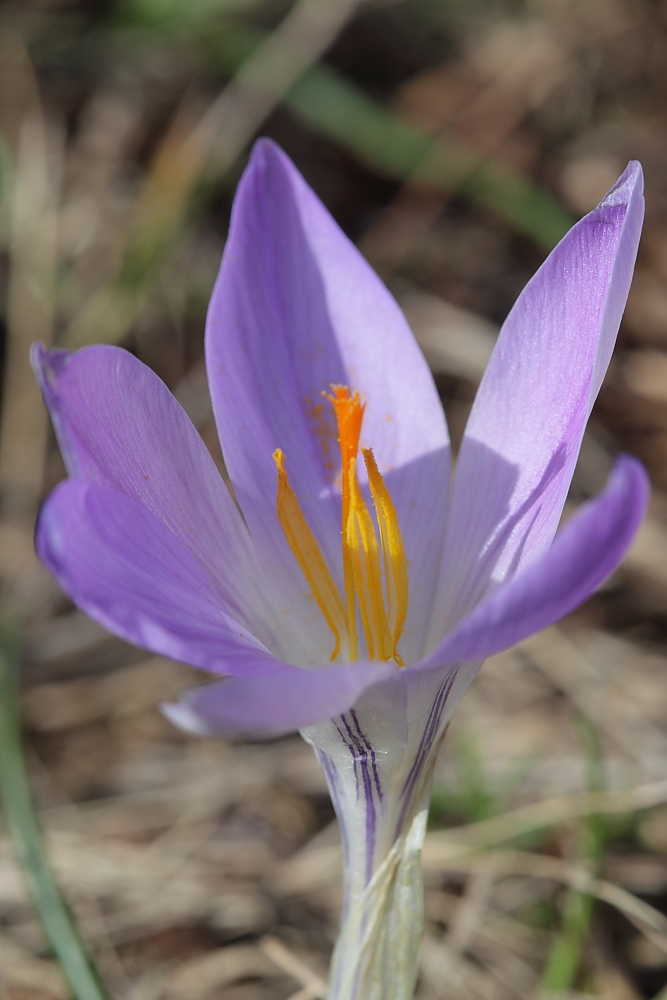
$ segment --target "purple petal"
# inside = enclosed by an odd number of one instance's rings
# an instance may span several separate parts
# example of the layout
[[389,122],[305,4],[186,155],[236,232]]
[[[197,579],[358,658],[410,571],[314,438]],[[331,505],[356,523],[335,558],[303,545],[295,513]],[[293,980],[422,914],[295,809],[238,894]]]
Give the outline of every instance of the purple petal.
[[201,668],[222,673],[267,672],[279,663],[255,637],[226,611],[216,588],[188,546],[170,532],[161,521],[141,505],[119,493],[83,481],[67,480],[55,489],[42,508],[36,531],[37,553],[72,600],[92,618],[126,641]]
[[510,647],[568,614],[586,599],[612,572],[625,553],[644,515],[649,493],[648,479],[641,464],[629,456],[622,456],[617,461],[605,490],[597,497],[583,506],[559,531],[551,547],[535,562],[497,589],[477,606],[429,657],[423,667],[483,659]]
[[148,368],[123,349],[100,345],[76,352],[47,351],[39,345],[34,350],[33,361],[70,476],[116,490],[142,505],[188,546],[210,576],[229,610],[240,616],[254,599],[257,573],[248,532],[222,478],[194,426],[162,381]]
[[550,545],[560,517],[590,410],[606,371],[630,285],[643,216],[642,177],[640,165],[633,162],[599,206],[572,228],[526,287],[506,321],[474,403],[459,456],[443,558],[443,581],[435,607],[449,629],[484,596],[492,579],[496,583],[538,557]]
[[206,735],[248,735],[274,737],[335,717],[352,706],[367,689],[397,674],[397,668],[392,664],[380,661],[330,664],[315,670],[306,670],[281,664],[267,676],[228,679],[188,690],[178,704],[162,704],[162,710],[173,723],[188,731]]
[[276,474],[271,455],[277,447],[285,451],[286,467],[306,517],[336,578],[340,578],[340,499],[334,483],[339,464],[332,407],[321,395],[336,383],[358,389],[367,404],[362,443],[373,448],[397,509],[410,565],[419,568],[412,578],[410,630],[422,637],[431,597],[443,530],[448,483],[448,441],[442,409],[428,368],[397,304],[286,157],[274,144],[264,141],[257,145],[238,189],[225,256],[211,302],[207,330],[207,358],[214,408],[226,463],[242,509],[269,573],[291,574],[307,603],[308,591],[275,517]]

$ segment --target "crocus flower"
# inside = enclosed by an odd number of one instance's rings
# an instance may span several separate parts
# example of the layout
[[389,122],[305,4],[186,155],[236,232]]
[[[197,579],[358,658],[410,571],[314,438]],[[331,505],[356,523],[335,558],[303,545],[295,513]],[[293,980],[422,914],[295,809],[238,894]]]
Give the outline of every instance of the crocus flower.
[[37,528],[37,552],[75,604],[127,641],[225,677],[195,689],[164,711],[178,724],[201,733],[278,735],[298,728],[316,750],[342,827],[346,879],[343,926],[332,975],[331,998],[406,999],[413,991],[421,905],[419,858],[432,765],[447,722],[483,660],[558,620],[586,599],[617,565],[639,524],[647,498],[646,474],[631,457],[618,458],[607,487],[556,532],[586,423],[606,370],[628,293],[643,216],[640,166],[632,162],[598,208],[575,225],[528,284],[507,319],[476,397],[450,486],[450,450],[443,412],[429,370],[395,301],[278,147],[265,140],[256,146],[235,198],[230,235],[208,314],[206,354],[214,411],[233,494],[227,487],[191,423],[160,380],[128,352],[105,345],[74,352],[35,350],[35,365],[70,475],[45,502]]

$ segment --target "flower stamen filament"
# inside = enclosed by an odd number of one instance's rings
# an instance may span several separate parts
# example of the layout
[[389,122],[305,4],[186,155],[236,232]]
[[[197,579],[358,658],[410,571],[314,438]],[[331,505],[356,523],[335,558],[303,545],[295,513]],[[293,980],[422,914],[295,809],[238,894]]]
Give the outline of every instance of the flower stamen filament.
[[272,455],[278,472],[277,515],[286,538],[312,591],[316,601],[330,628],[334,635],[336,644],[331,657],[332,662],[340,653],[343,638],[347,647],[348,626],[346,612],[337,586],[331,574],[317,542],[301,510],[284,466],[284,453],[278,448]]
[[400,666],[404,665],[397,651],[397,644],[404,629],[408,608],[408,582],[407,563],[395,508],[391,497],[377,466],[375,458],[371,449],[361,448],[365,463],[378,526],[383,557],[387,606],[388,626],[391,634],[392,656]]

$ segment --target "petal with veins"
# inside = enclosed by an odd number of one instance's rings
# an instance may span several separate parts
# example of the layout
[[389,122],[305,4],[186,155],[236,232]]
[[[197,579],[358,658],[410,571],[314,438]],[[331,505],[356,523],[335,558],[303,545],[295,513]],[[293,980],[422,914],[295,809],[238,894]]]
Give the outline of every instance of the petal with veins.
[[642,175],[640,166],[633,162],[597,208],[573,227],[524,289],[503,326],[497,344],[479,388],[465,432],[457,466],[442,563],[441,577],[429,642],[431,649],[440,636],[442,624],[451,629],[484,596],[492,582],[496,584],[537,558],[551,544],[566,497],[587,419],[610,357],[629,290],[643,216]]

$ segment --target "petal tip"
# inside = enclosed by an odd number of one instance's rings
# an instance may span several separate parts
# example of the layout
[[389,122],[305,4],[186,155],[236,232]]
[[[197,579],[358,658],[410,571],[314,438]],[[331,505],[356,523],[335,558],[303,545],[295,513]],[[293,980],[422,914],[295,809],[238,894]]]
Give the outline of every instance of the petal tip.
[[43,390],[54,385],[67,363],[73,352],[63,349],[49,348],[41,342],[35,342],[31,348],[30,358],[32,367],[39,384]]
[[30,353],[30,357],[33,369],[37,370],[41,366],[48,351],[46,346],[42,341],[37,341],[32,344]]
[[651,485],[647,471],[641,462],[631,454],[621,453],[616,458],[612,472],[611,479],[612,484],[627,492],[633,501],[633,507],[636,513],[637,526],[644,514],[650,497]]
[[634,196],[641,196],[643,192],[643,170],[640,162],[636,160],[631,160],[622,174],[600,203],[599,208],[614,207],[628,204]]
[[196,713],[189,704],[186,695],[177,703],[164,702],[160,703],[159,708],[163,715],[175,726],[183,731],[196,736],[215,736],[215,732],[205,724],[201,716]]
[[[187,689],[176,702],[163,702],[158,706],[166,719],[183,732],[199,737],[254,740],[263,741],[276,739],[296,730],[297,726],[272,726],[267,723],[242,721],[225,712],[216,712],[216,696],[223,687],[234,684],[233,678],[225,678],[217,681]],[[213,694],[213,706],[210,702],[209,694]]]
[[281,170],[288,171],[295,169],[292,162],[277,143],[268,137],[260,137],[253,145],[249,159],[247,169],[249,173]]

